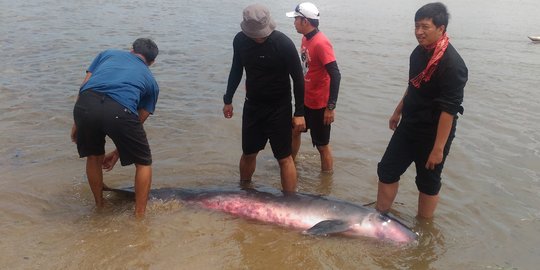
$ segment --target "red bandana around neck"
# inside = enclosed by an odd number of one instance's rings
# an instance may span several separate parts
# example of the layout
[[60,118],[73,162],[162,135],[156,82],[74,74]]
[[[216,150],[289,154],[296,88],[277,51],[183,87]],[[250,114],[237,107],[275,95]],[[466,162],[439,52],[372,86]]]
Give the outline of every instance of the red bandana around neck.
[[434,49],[433,54],[426,67],[423,71],[412,79],[409,81],[417,88],[419,88],[422,82],[428,82],[436,69],[438,64],[439,63],[447,48],[449,43],[449,38],[445,32],[437,41],[437,42],[429,47],[424,48],[428,50]]

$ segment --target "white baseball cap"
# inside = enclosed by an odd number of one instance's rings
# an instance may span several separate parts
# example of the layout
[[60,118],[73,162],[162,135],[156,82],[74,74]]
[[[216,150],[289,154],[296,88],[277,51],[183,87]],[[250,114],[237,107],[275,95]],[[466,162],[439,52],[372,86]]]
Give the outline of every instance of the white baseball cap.
[[303,2],[296,6],[295,10],[293,11],[285,13],[287,17],[291,17],[292,18],[300,16],[300,17],[304,17],[310,19],[317,19],[317,21],[320,17],[320,14],[318,9],[313,3],[307,2]]

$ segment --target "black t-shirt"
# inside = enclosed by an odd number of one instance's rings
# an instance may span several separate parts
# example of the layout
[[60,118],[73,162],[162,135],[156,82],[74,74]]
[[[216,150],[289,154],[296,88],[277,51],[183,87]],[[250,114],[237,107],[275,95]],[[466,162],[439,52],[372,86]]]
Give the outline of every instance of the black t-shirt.
[[[468,70],[462,58],[450,43],[445,52],[431,78],[429,82],[423,82],[418,89],[409,81],[407,94],[403,99],[402,119],[401,124],[418,132],[430,134],[436,132],[441,111],[444,111],[455,116],[454,121],[454,128],[457,120],[457,113],[463,114],[463,109],[462,105],[464,93],[464,88],[468,79]],[[419,46],[411,53],[410,60],[409,80],[416,76],[424,70],[432,55],[433,51],[428,51]]]

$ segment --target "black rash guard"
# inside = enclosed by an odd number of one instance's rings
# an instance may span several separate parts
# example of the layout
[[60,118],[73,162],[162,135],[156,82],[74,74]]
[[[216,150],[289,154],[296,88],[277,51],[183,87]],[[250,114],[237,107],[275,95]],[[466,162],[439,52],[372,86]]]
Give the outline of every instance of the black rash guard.
[[295,116],[304,116],[304,81],[302,69],[299,57],[294,44],[286,35],[276,30],[274,30],[263,43],[259,44],[241,32],[236,35],[233,41],[233,60],[228,80],[227,91],[223,98],[225,104],[231,104],[235,92],[242,78],[244,68],[246,72],[246,99],[251,102],[280,105],[279,104],[291,103],[291,88],[290,77],[293,81],[295,105]]

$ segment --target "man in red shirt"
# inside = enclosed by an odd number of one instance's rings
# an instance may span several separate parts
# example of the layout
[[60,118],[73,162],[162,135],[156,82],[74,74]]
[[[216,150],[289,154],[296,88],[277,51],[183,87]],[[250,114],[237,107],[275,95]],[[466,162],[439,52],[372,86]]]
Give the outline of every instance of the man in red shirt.
[[[303,63],[304,73],[305,91],[304,100],[306,129],[302,132],[306,132],[309,128],[313,145],[316,146],[320,154],[321,162],[321,170],[324,172],[333,172],[333,159],[329,143],[330,139],[331,123],[334,121],[335,111],[341,77],[334,53],[332,45],[328,39],[318,28],[320,15],[319,11],[315,5],[309,2],[305,2],[298,5],[294,11],[286,13],[287,17],[295,18],[294,24],[297,32],[303,34],[301,49],[301,58]],[[299,150],[301,143],[301,131],[293,128],[292,153],[294,159]]]

